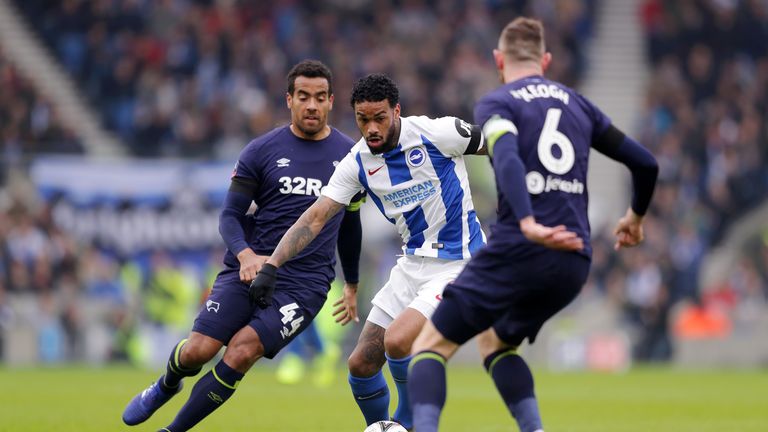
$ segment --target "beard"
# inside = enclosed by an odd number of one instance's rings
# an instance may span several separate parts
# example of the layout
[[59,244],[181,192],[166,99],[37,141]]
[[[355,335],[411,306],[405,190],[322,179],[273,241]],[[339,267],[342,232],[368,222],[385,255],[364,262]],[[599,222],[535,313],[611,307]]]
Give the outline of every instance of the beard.
[[309,127],[305,126],[302,122],[297,122],[293,124],[302,134],[308,137],[313,137],[315,136],[324,130],[325,124],[319,121],[317,126]]
[[[323,134],[327,125],[327,113],[325,113],[321,110],[316,110],[313,112],[292,113],[292,117],[291,122],[296,131],[302,134],[305,138],[313,140],[319,135]],[[314,117],[311,119],[307,118],[309,117]]]
[[[396,135],[399,135],[399,128],[394,121],[388,131],[381,144],[375,148],[371,148],[369,144],[369,148],[372,154],[381,154],[389,151],[395,148],[397,144],[397,139]],[[366,142],[368,141],[366,138]]]

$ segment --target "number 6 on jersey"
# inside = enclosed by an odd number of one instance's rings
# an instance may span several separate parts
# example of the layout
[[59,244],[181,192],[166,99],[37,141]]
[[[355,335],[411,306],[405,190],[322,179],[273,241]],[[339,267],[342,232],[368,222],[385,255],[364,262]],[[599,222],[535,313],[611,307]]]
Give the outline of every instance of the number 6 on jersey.
[[[538,156],[543,166],[549,171],[554,174],[562,175],[570,171],[574,164],[575,158],[575,154],[573,145],[569,138],[561,132],[557,130],[561,116],[562,110],[557,108],[549,108],[547,112],[545,120],[537,145]],[[560,150],[561,154],[559,158],[553,155],[552,150],[552,146],[557,146]]]

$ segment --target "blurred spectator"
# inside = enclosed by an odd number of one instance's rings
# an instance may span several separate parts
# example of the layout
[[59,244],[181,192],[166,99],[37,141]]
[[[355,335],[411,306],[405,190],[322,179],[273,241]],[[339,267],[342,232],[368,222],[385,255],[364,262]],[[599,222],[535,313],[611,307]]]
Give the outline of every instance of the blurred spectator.
[[145,311],[148,319],[152,322],[164,324],[175,329],[184,329],[193,317],[199,302],[199,295],[200,289],[196,280],[181,269],[173,260],[172,256],[164,251],[157,251],[150,257],[150,264],[146,277],[146,281],[142,297],[145,303]]
[[35,322],[38,332],[38,347],[39,359],[44,363],[58,363],[66,360],[66,350],[65,331],[62,325],[61,318],[57,310],[54,297],[49,291],[39,297],[38,311]]
[[82,148],[78,139],[61,124],[49,101],[33,88],[27,80],[23,79],[19,71],[7,61],[4,53],[0,50],[0,116],[0,152],[2,156],[0,166],[0,182],[5,176],[4,171],[10,166],[24,161],[30,155],[43,152],[54,153],[82,153]]
[[87,296],[91,298],[104,300],[113,305],[122,305],[126,303],[126,294],[122,281],[119,277],[120,266],[115,259],[101,252],[94,247],[90,247],[85,252],[81,261],[81,276],[84,292]]
[[51,281],[51,271],[49,251],[49,240],[43,231],[35,225],[35,221],[27,209],[21,205],[17,205],[9,211],[11,223],[10,227],[5,237],[5,246],[8,251],[10,282],[11,289],[15,291],[30,291],[41,292],[49,290]]

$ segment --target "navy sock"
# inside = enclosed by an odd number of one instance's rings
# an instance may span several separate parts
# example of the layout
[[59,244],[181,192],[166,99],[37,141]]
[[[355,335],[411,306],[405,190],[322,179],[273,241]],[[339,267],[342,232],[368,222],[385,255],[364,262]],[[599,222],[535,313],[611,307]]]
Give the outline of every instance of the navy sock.
[[393,359],[387,355],[386,357],[398,394],[398,404],[393,416],[394,420],[402,425],[407,429],[412,428],[413,418],[408,395],[407,382],[408,368],[411,356],[400,359]]
[[367,426],[377,421],[385,420],[389,420],[389,391],[385,378],[380,370],[376,375],[368,378],[362,378],[349,375],[348,380],[355,400],[364,416]]
[[485,359],[484,364],[509,410],[517,422],[521,432],[533,432],[543,429],[538,407],[534,392],[534,384],[531,372],[525,361],[516,353],[516,349],[507,349],[493,353]]
[[178,388],[179,384],[184,377],[190,377],[196,375],[201,371],[202,367],[192,368],[187,368],[181,365],[180,360],[182,347],[187,343],[188,339],[184,339],[175,346],[170,355],[167,365],[166,373],[159,381],[161,389],[167,393],[172,393]]
[[446,400],[446,361],[444,357],[437,353],[429,351],[423,351],[413,356],[409,369],[408,390],[412,409],[414,430],[421,432],[437,432],[440,415]]
[[232,369],[222,360],[210,371],[201,378],[193,388],[188,401],[181,409],[172,423],[165,428],[174,432],[187,431],[219,407],[233,394],[244,374]]

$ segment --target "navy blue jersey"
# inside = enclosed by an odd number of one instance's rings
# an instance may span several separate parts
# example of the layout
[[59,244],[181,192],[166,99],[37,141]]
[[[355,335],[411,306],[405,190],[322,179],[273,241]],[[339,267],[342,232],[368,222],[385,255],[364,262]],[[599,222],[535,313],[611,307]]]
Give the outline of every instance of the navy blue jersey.
[[[355,143],[333,127],[329,136],[319,141],[301,139],[292,133],[289,126],[282,126],[250,142],[241,152],[233,175],[256,185],[253,199],[258,207],[254,216],[253,223],[246,227],[246,240],[251,248],[259,255],[271,255],[281,238],[306,209],[315,202],[339,163]],[[335,253],[339,226],[343,217],[343,212],[339,212],[324,227],[317,236],[302,252],[286,263],[283,273],[293,270],[303,277],[312,277],[303,271],[320,272],[330,282],[334,277]],[[230,268],[239,268],[239,262],[232,251],[228,249],[224,262]]]
[[[475,106],[475,123],[485,125],[492,119],[503,119],[511,121],[516,129],[519,156],[525,167],[525,178],[536,222],[546,226],[566,225],[567,229],[576,233],[584,240],[583,254],[591,257],[590,230],[587,211],[588,195],[586,186],[589,152],[593,139],[607,129],[611,120],[584,97],[566,86],[539,76],[531,76],[503,85],[483,97]],[[502,191],[496,186],[499,194],[497,223],[493,226],[489,247],[538,247],[526,239],[520,231],[519,223]],[[505,168],[496,166],[496,170]]]

